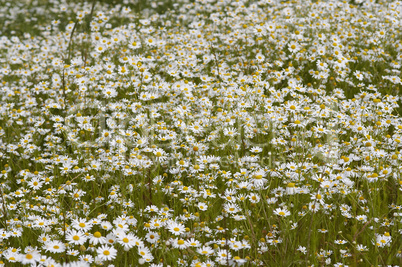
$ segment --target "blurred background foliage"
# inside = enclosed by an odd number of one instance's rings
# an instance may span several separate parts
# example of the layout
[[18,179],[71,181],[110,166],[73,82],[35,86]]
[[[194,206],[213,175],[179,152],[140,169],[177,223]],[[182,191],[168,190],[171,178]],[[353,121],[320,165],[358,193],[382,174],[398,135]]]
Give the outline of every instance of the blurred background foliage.
[[[44,29],[43,27],[49,26],[53,20],[59,20],[61,25],[65,25],[70,21],[75,21],[76,14],[71,8],[67,8],[67,12],[60,12],[60,1],[46,0],[19,0],[15,1],[5,0],[0,0],[0,36],[4,36],[8,37],[15,36],[19,37],[28,34],[35,36],[40,34]],[[95,3],[95,8],[101,6],[109,8],[119,8],[128,7],[141,18],[156,13],[163,14],[167,11],[175,8],[179,1],[169,0],[157,0],[155,1],[141,0],[69,0],[65,2],[66,6],[76,6],[84,8],[90,7]]]

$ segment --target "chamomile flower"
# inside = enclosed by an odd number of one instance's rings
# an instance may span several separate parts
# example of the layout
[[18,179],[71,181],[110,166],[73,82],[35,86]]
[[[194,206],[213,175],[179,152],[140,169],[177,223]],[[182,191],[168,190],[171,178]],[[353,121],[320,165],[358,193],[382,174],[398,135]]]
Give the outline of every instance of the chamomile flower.
[[178,236],[179,235],[183,234],[185,230],[185,227],[181,224],[174,221],[170,221],[167,226],[168,230],[173,234]]
[[152,257],[151,253],[149,249],[149,248],[143,246],[139,246],[141,247],[138,247],[138,254],[144,259]]
[[72,229],[72,230],[67,231],[66,236],[66,240],[73,244],[78,245],[82,245],[86,242],[87,238],[84,234],[83,232]]
[[187,246],[190,247],[199,247],[201,246],[201,242],[193,238],[188,239],[190,240],[186,240]]
[[278,208],[274,210],[274,213],[279,216],[284,217],[286,217],[290,215],[291,214],[290,211],[289,211],[285,208]]
[[234,128],[227,128],[225,129],[224,130],[224,135],[231,137],[233,137],[237,135],[238,134],[236,129]]
[[89,236],[89,240],[90,244],[96,245],[99,244],[105,244],[107,243],[107,239],[103,236],[102,235],[99,231],[96,231],[94,234]]
[[117,251],[114,247],[106,245],[102,245],[102,246],[96,249],[97,255],[98,258],[102,261],[109,261],[115,259],[117,255]]
[[301,47],[299,43],[295,41],[291,41],[288,45],[288,48],[291,53],[295,53],[300,50]]
[[156,148],[153,152],[157,161],[160,162],[162,162],[166,160],[167,158],[167,154],[164,150],[160,148]]
[[376,245],[378,247],[388,247],[390,246],[392,242],[392,238],[388,232],[386,232],[386,233],[382,235],[380,234],[376,234],[375,246]]
[[252,177],[253,177],[253,182],[255,186],[263,186],[267,181],[267,179],[265,177],[267,173],[265,170],[261,169],[260,169],[255,172],[254,173]]
[[208,209],[208,205],[204,202],[199,202],[198,204],[198,208],[202,211],[206,211]]
[[127,251],[133,247],[135,246],[136,235],[135,237],[132,233],[122,233],[122,234],[118,236],[118,243],[123,246],[124,250]]
[[81,230],[85,232],[89,231],[92,227],[94,225],[90,222],[88,222],[84,219],[77,219],[73,221],[72,226],[74,228],[77,230]]
[[186,241],[180,238],[172,238],[170,241],[171,245],[175,248],[182,249],[186,249],[188,246],[189,245],[185,242]]
[[198,253],[202,255],[209,256],[213,254],[214,252],[215,251],[208,246],[205,246],[204,244],[204,246],[197,248],[196,252],[197,250],[197,254]]
[[64,244],[60,241],[56,240],[51,241],[45,242],[45,244],[46,250],[52,253],[60,253],[64,252],[66,248]]
[[253,147],[249,150],[253,153],[258,153],[262,152],[263,149],[260,147]]
[[151,231],[147,233],[145,237],[146,241],[152,244],[153,244],[157,243],[160,237],[158,233],[156,232]]
[[20,262],[25,265],[26,264],[36,265],[36,262],[39,262],[41,256],[38,251],[34,250],[30,251],[29,251],[25,254],[21,254],[20,257]]

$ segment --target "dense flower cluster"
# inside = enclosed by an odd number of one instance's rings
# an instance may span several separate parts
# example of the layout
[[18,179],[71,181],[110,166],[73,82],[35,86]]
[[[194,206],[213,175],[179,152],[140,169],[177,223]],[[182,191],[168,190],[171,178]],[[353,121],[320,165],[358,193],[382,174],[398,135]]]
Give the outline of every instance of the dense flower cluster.
[[[13,33],[0,37],[0,123],[0,266],[12,263],[46,266],[134,265],[161,266],[278,266],[331,264],[335,266],[357,265],[402,264],[401,238],[402,180],[401,174],[402,120],[400,109],[402,46],[401,30],[402,1],[379,2],[371,0],[341,1],[246,1],[210,0],[180,1],[162,14],[153,11],[135,12],[128,4],[115,6],[54,0],[46,7],[33,7],[31,22],[48,12],[55,19],[34,26],[41,34]],[[8,3],[0,11],[8,21],[14,21],[27,10],[15,3]]]

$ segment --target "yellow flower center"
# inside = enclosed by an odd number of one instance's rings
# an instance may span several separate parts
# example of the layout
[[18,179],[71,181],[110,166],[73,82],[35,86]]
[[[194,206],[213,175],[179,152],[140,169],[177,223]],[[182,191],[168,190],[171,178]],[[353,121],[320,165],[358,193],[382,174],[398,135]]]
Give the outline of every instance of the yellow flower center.
[[95,232],[94,235],[94,237],[99,238],[102,236],[100,232]]

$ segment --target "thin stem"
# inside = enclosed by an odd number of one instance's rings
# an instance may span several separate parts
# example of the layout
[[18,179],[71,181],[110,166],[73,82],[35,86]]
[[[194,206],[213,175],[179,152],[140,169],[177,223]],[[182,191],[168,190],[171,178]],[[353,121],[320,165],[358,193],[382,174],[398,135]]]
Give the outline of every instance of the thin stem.
[[71,59],[71,52],[72,52],[71,48],[73,36],[78,23],[79,22],[75,22],[75,23],[70,35],[70,38],[67,50],[68,50],[68,58],[67,58],[69,62]]
[[8,231],[7,223],[7,219],[8,217],[7,211],[5,207],[5,201],[2,189],[0,186],[0,192],[2,200],[2,206],[3,212],[2,210],[3,215],[4,223],[5,230]]
[[[307,244],[307,248],[306,261],[308,261],[308,258],[310,254],[310,245],[312,229],[312,226],[315,213],[315,207],[314,207],[311,218],[310,222],[308,238]],[[314,204],[315,206],[315,203]]]

